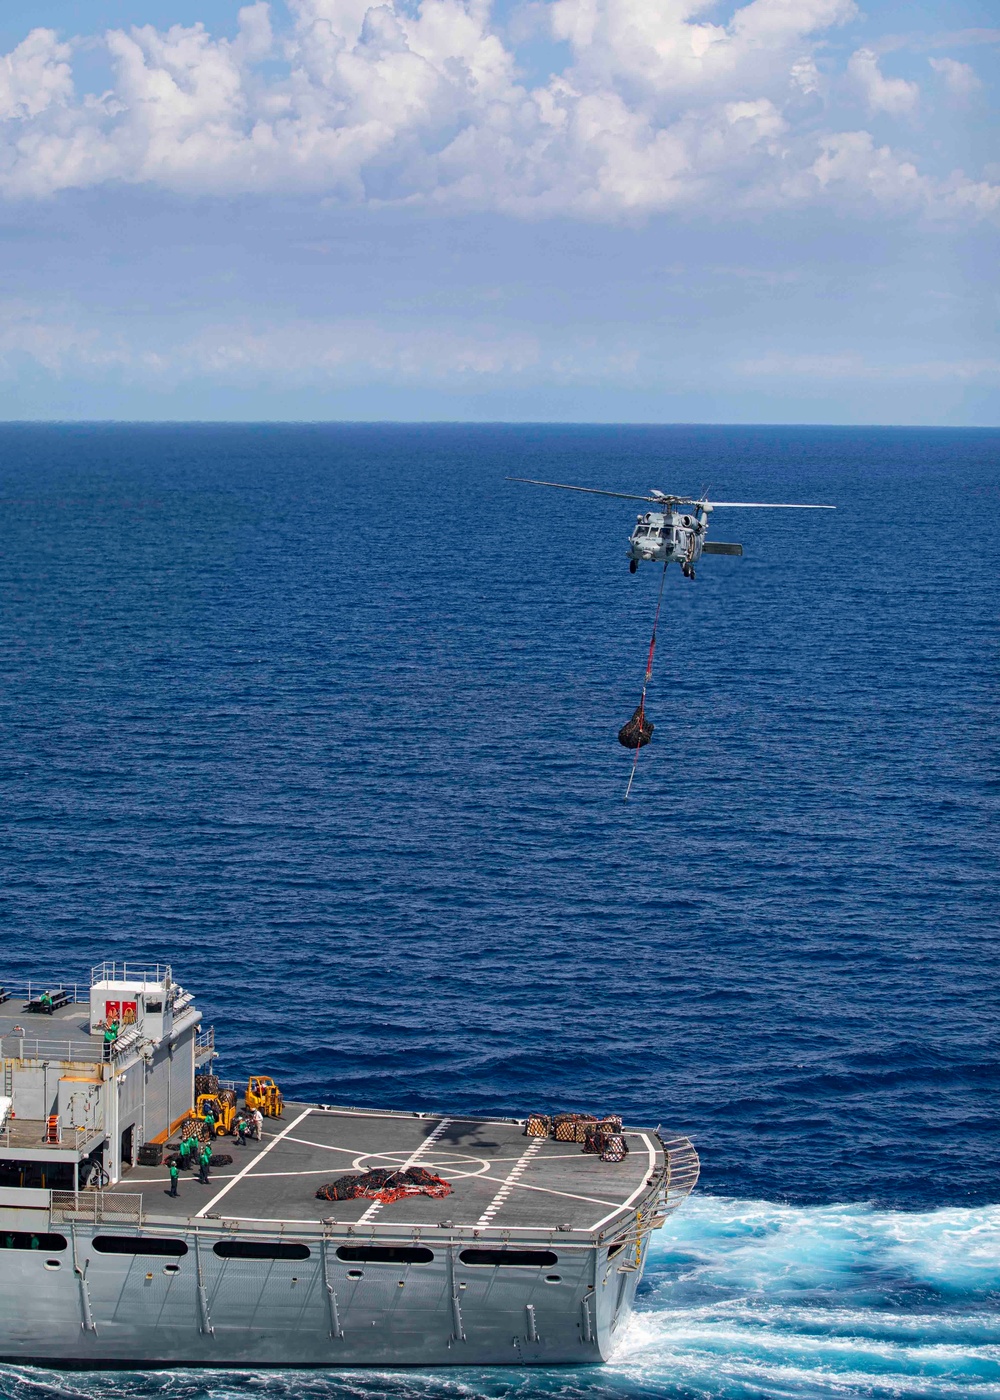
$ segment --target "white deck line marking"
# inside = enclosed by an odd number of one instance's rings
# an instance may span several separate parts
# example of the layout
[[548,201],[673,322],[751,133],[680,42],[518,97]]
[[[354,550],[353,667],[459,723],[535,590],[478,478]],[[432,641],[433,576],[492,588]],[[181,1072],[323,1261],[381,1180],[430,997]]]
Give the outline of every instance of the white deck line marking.
[[627,1209],[647,1186],[648,1176],[655,1170],[656,1160],[655,1150],[647,1135],[643,1133],[639,1135],[646,1146],[649,1158],[649,1170],[640,1184],[623,1203],[608,1215],[599,1220],[588,1228],[592,1231],[596,1231],[620,1212]]
[[[534,1138],[522,1154],[494,1197],[476,1223],[478,1227],[488,1226],[492,1222],[492,1217],[503,1205],[513,1186],[521,1184],[517,1179],[526,1169],[546,1139]],[[492,1179],[488,1175],[483,1179]]]
[[[570,1153],[548,1154],[545,1159],[546,1162],[557,1160],[576,1160],[580,1157],[580,1152]],[[494,1157],[489,1160],[496,1164],[508,1162],[517,1162],[520,1158],[512,1157]]]
[[[573,1200],[583,1201],[589,1204],[610,1205],[615,1203],[602,1198],[597,1198],[560,1191],[553,1188],[532,1185],[528,1183],[515,1180],[509,1184],[514,1188],[518,1188]],[[499,1182],[505,1184],[502,1179],[482,1174],[475,1179],[484,1180]]]
[[336,1144],[328,1144],[320,1143],[296,1137],[289,1136],[288,1141],[296,1143],[326,1150],[341,1151],[358,1155],[356,1149],[349,1147],[343,1147]]
[[[458,1176],[480,1175],[489,1168],[489,1159],[462,1152],[458,1149],[442,1154],[455,1159],[456,1161],[436,1164],[439,1170],[446,1171]],[[364,1153],[358,1149],[314,1142],[289,1135],[286,1141],[321,1149],[352,1153],[356,1157],[374,1163],[375,1159],[380,1159],[388,1165],[398,1165],[398,1159],[404,1154],[394,1151]],[[474,1162],[481,1164],[475,1173],[463,1172],[459,1169],[462,1164]]]
[[243,1169],[230,1179],[227,1183],[193,1218],[201,1218],[228,1193],[234,1185],[250,1172],[267,1154],[275,1146],[312,1112],[312,1108],[306,1108],[297,1118],[293,1120],[279,1133],[272,1138],[268,1143]]
[[[453,1120],[446,1118],[442,1118],[437,1125],[403,1164],[396,1169],[403,1172],[416,1164],[425,1151]],[[377,1200],[359,1217],[358,1224],[363,1224],[373,1219],[384,1203]]]

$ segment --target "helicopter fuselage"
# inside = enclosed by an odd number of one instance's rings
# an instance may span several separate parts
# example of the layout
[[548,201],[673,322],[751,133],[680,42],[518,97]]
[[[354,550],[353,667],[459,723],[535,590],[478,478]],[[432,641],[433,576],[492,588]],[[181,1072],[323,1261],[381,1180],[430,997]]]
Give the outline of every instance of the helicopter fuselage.
[[669,511],[649,511],[638,516],[636,525],[629,540],[628,559],[637,566],[641,562],[666,563],[676,562],[686,571],[700,558],[705,537],[707,520],[701,513],[691,514]]

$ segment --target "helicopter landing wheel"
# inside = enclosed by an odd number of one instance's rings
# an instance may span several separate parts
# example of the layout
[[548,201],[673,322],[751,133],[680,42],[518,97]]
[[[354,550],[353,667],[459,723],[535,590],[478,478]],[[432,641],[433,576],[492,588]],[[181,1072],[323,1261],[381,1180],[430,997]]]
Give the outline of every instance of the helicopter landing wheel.
[[634,559],[629,561],[629,572],[634,575],[637,571],[638,566],[638,562]]

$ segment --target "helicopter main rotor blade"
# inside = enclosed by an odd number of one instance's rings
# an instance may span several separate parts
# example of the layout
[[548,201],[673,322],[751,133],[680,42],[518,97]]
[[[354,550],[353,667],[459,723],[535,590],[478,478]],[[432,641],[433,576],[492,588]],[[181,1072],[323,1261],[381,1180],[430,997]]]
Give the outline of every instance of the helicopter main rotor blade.
[[714,509],[720,507],[743,508],[772,508],[795,509],[837,509],[831,505],[826,505],[791,503],[730,502],[716,501],[698,502]]
[[679,498],[669,497],[654,497],[646,495],[638,495],[558,483],[522,478],[506,477],[505,480],[527,484],[533,484],[560,489],[565,489],[590,494],[598,494],[603,496],[662,504],[666,501],[675,501]]

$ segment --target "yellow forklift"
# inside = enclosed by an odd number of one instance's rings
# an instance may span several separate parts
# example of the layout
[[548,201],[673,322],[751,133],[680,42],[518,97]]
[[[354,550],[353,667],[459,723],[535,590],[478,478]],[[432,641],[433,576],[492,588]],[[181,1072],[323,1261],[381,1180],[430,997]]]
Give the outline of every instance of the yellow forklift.
[[259,1110],[264,1116],[278,1118],[283,1116],[283,1097],[277,1085],[270,1076],[258,1075],[249,1077],[245,1095],[245,1106],[247,1111]]
[[207,1122],[210,1112],[214,1122],[214,1131],[216,1136],[233,1133],[237,1115],[235,1094],[224,1092],[220,1094],[203,1094],[198,1096],[195,1111],[196,1116]]

